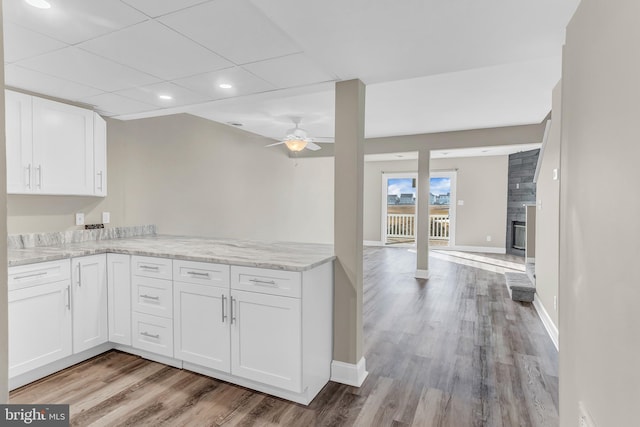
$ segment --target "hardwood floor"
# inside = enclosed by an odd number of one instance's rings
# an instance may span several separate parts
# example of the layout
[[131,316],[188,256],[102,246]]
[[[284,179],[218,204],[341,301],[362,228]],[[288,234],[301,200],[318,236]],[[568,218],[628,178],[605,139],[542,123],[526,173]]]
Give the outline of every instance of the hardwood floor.
[[275,425],[298,426],[504,426],[531,426],[550,427],[558,425],[558,385],[557,354],[531,304],[513,302],[509,298],[500,269],[518,268],[517,258],[475,255],[471,257],[433,252],[430,261],[431,280],[414,280],[415,254],[403,248],[365,248],[365,279],[364,308],[365,354],[369,376],[360,389],[330,382],[308,407],[115,351],[104,354],[11,393],[10,403],[70,403],[71,425],[78,426],[230,426]]

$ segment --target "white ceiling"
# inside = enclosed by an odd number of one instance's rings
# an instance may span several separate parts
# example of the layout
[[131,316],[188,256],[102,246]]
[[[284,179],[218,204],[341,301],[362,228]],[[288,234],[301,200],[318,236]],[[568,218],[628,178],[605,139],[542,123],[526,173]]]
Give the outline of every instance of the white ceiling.
[[[496,156],[502,156],[541,148],[542,143],[533,143],[529,144],[520,144],[496,146],[466,148],[462,149],[440,150],[432,150],[430,158],[435,159],[473,157]],[[397,153],[369,154],[365,156],[365,161],[370,162],[392,161],[405,160],[418,160],[418,152],[399,152]]]
[[[366,137],[374,137],[537,123],[545,117],[551,107],[551,91],[559,79],[564,29],[580,0],[402,0],[325,0],[317,3],[289,0],[49,0],[51,9],[37,9],[20,0],[4,0],[5,85],[93,106],[104,115],[127,119],[187,112],[216,121],[241,123],[246,130],[277,139],[291,126],[291,117],[302,117],[301,125],[316,137],[333,138],[333,82],[358,77],[367,84]],[[221,82],[233,85],[232,89],[220,89]],[[158,95],[172,95],[172,100],[159,99]]]

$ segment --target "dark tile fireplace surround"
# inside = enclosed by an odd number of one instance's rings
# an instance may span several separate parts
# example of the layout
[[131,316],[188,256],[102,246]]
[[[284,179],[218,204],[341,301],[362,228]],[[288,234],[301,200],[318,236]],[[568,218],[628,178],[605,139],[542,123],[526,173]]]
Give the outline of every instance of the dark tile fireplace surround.
[[525,204],[536,204],[536,186],[533,182],[539,154],[539,149],[524,152],[516,153],[509,156],[508,180],[508,196],[507,213],[506,236],[506,253],[521,256],[525,256],[523,235],[524,229],[519,226],[525,225],[526,217],[526,213]]

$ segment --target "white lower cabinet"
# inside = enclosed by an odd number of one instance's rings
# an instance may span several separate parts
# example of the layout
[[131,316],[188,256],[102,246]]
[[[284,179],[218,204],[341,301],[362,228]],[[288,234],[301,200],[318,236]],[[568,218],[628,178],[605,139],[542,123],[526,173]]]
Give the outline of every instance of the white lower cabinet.
[[229,373],[231,366],[229,316],[228,312],[229,290],[224,288],[187,283],[175,282],[174,287],[174,357],[181,360],[197,364],[201,366]]
[[131,334],[131,294],[130,255],[107,253],[107,276],[108,298],[108,319],[109,341],[120,344],[127,345],[132,345]]
[[132,347],[169,357],[174,357],[173,330],[173,300],[172,259],[162,258],[131,256],[131,296],[132,318]]
[[101,254],[72,259],[72,291],[73,323],[73,352],[78,353],[89,349],[108,341],[107,288],[106,265],[106,254]]
[[232,319],[231,334],[232,374],[252,380],[295,392],[301,392],[301,299],[245,291],[231,290],[231,313]]
[[[8,291],[9,351],[9,378],[14,377],[56,361],[72,354],[72,322],[70,284],[68,280],[37,285]],[[70,267],[67,260],[67,272]]]
[[167,318],[142,313],[132,312],[132,330],[133,347],[168,357],[173,357],[173,329],[172,320]]

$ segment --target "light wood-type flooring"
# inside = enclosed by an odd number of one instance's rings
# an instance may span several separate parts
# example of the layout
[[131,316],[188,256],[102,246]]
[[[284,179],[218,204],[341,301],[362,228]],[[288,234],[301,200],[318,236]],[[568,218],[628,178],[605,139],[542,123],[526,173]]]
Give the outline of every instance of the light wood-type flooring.
[[558,386],[557,353],[531,305],[510,301],[502,272],[520,268],[518,257],[453,254],[433,251],[430,265],[431,279],[427,281],[414,279],[415,254],[405,248],[365,248],[364,349],[369,375],[361,389],[330,382],[309,406],[304,406],[209,378],[115,351],[107,353],[12,392],[11,403],[70,403],[71,424],[77,426],[234,426],[273,425],[296,426],[501,426],[506,427],[527,426],[553,427],[558,425]]

